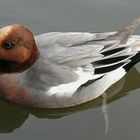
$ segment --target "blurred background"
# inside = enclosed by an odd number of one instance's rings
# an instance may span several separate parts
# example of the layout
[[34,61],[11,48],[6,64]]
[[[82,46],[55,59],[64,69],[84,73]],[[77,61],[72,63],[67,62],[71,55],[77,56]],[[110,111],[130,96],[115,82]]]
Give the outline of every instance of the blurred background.
[[[107,96],[106,100],[107,104],[107,109],[103,112],[102,110],[103,98],[101,97],[88,103],[66,109],[48,110],[27,108],[20,106],[1,100],[0,103],[0,140],[17,140],[15,139],[23,140],[42,140],[46,139],[53,140],[89,140],[93,139],[100,140],[126,140],[138,140],[140,137],[140,87],[140,75],[138,71],[140,71],[139,63],[136,68],[134,68],[121,80],[107,91]],[[93,32],[98,31],[100,32],[113,31],[125,26],[132,20],[140,15],[140,0],[69,0],[0,0],[0,27],[15,23],[25,24],[35,35],[47,32],[56,31],[66,32],[67,31]],[[139,30],[135,33],[140,34]],[[108,119],[105,119],[107,115]]]

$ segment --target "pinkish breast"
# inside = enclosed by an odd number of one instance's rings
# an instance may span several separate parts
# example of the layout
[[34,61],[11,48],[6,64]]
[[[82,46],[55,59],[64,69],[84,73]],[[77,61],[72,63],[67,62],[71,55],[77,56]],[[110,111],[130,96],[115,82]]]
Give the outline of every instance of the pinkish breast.
[[16,103],[24,105],[29,106],[31,105],[31,103],[29,99],[29,95],[28,97],[29,90],[27,89],[29,89],[27,85],[26,86],[22,86],[22,88],[19,83],[17,82],[19,81],[15,81],[13,77],[9,75],[1,75],[0,78],[0,97],[15,103]]

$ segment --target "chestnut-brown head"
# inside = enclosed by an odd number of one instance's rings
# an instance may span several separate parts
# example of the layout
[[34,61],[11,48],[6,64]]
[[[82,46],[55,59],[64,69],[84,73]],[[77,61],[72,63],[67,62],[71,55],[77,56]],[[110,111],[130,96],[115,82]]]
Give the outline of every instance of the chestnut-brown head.
[[18,24],[13,24],[15,25],[10,25],[1,29],[0,30],[0,74],[9,73],[21,72],[27,69],[31,66],[33,65],[38,56],[38,51],[35,42],[33,34],[28,29],[23,26]]

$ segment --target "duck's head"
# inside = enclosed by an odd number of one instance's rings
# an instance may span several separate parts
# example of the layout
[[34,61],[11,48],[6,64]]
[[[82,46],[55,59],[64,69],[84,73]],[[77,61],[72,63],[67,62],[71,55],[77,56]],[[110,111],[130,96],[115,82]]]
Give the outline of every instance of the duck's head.
[[21,72],[31,67],[38,57],[38,51],[35,42],[33,34],[26,28],[22,25],[16,24],[12,25],[10,25],[0,29],[0,74],[8,73],[12,73]]

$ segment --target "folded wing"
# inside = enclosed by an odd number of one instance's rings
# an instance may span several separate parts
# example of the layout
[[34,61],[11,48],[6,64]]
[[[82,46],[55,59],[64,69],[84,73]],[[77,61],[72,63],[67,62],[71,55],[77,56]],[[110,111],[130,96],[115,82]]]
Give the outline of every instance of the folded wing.
[[54,64],[58,66],[64,68],[62,67],[68,68],[72,70],[77,68],[80,67],[84,70],[85,66],[90,65],[92,65],[92,69],[94,69],[94,74],[103,74],[114,70],[120,67],[122,67],[129,63],[131,59],[137,52],[132,50],[132,45],[135,41],[133,39],[129,39],[130,36],[134,30],[139,24],[140,23],[140,19],[135,19],[131,24],[117,32],[99,33],[77,33],[73,32],[67,33],[60,33],[58,32],[43,34],[35,37],[37,45],[42,56],[45,56],[45,60],[46,58],[52,65]]

